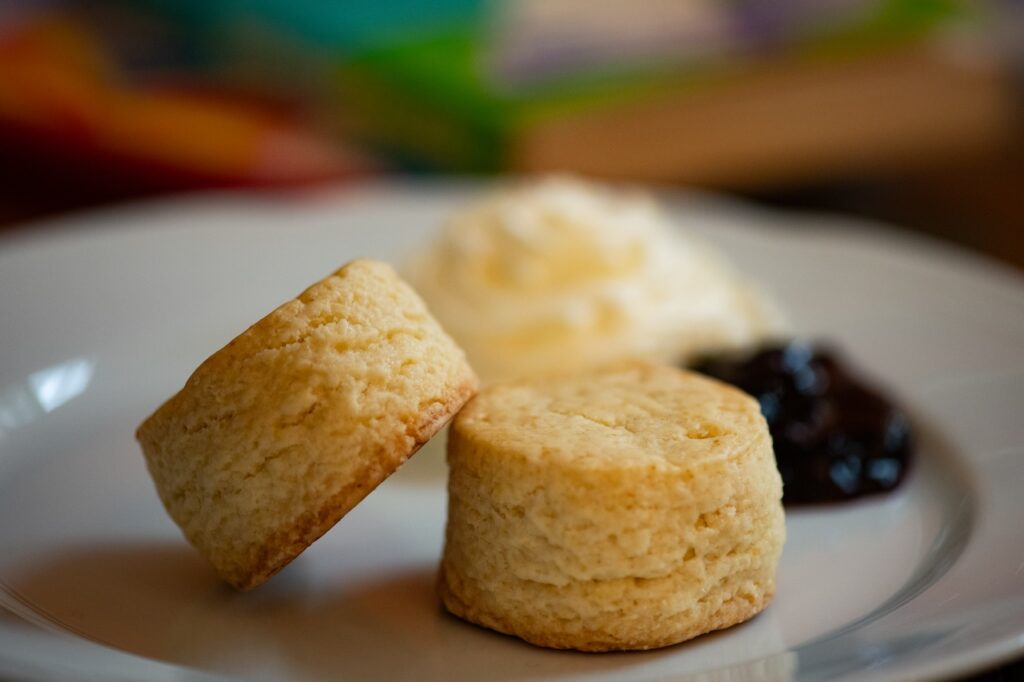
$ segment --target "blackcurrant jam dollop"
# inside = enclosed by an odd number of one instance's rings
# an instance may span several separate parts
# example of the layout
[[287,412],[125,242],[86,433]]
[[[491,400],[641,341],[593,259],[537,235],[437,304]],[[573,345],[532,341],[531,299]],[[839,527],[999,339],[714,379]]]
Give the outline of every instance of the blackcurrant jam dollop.
[[725,355],[703,358],[690,368],[739,387],[758,400],[771,432],[777,462],[784,484],[784,504],[793,505],[841,501],[895,489],[905,477],[911,462],[912,436],[907,416],[880,392],[857,379],[833,351],[804,342],[792,342],[782,345],[765,346],[745,356]]

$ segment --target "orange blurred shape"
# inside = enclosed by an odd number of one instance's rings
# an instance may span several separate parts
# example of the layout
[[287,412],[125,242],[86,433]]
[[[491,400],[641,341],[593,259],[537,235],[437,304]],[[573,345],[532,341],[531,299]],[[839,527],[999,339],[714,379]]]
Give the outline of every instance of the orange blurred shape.
[[150,184],[176,186],[285,185],[312,183],[361,173],[370,170],[370,162],[353,151],[306,130],[278,113],[222,96],[192,93],[165,87],[131,87],[121,82],[121,74],[99,44],[81,27],[68,20],[54,18],[32,22],[0,36],[0,144],[26,150],[53,164],[55,169],[92,167],[137,181],[140,172]]

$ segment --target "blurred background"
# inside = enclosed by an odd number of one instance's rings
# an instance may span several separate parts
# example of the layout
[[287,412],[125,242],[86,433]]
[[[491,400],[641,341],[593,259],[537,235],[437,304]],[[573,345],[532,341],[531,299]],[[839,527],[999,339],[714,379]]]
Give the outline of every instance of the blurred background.
[[768,205],[823,209],[875,217],[959,242],[1024,268],[1024,126],[1020,112],[1024,67],[1024,2],[1011,0],[446,0],[7,0],[0,7],[0,231],[14,231],[33,218],[135,198],[205,188],[242,187],[271,191],[399,174],[490,174],[557,171],[728,191]]

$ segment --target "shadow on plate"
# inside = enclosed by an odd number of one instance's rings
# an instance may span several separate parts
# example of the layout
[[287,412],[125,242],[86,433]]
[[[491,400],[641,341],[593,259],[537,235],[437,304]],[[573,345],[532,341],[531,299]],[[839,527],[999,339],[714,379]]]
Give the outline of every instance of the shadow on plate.
[[110,546],[83,546],[55,554],[26,567],[8,581],[8,586],[43,616],[80,636],[143,656],[217,672],[286,679],[515,679],[547,679],[561,675],[613,670],[660,654],[607,654],[598,656],[545,650],[466,624],[444,613],[434,592],[435,565],[392,575],[378,575],[314,589],[300,560],[259,589],[240,594],[220,582],[202,558],[184,543],[141,543]]
[[404,463],[396,473],[387,480],[390,485],[425,486],[442,489],[446,486],[447,476],[446,454],[447,428],[428,442],[408,460]]

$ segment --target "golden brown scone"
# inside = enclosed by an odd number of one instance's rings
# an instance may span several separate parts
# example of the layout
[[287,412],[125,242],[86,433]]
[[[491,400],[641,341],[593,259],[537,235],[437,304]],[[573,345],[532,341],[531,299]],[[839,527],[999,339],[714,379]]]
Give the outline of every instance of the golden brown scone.
[[266,316],[204,362],[177,393],[139,427],[137,435],[162,502],[190,542],[208,558],[223,579],[242,591],[259,585],[283,567],[331,527],[440,429],[475,392],[477,381],[462,352],[428,312],[418,295],[385,264],[357,259]]
[[469,402],[454,421],[449,440],[449,514],[439,587],[446,609],[470,621],[548,647],[596,651],[659,648],[744,621],[762,610],[774,595],[776,568],[785,536],[780,477],[775,465],[769,432],[756,402],[741,391],[699,375],[668,367],[634,366],[589,375],[489,386]]

